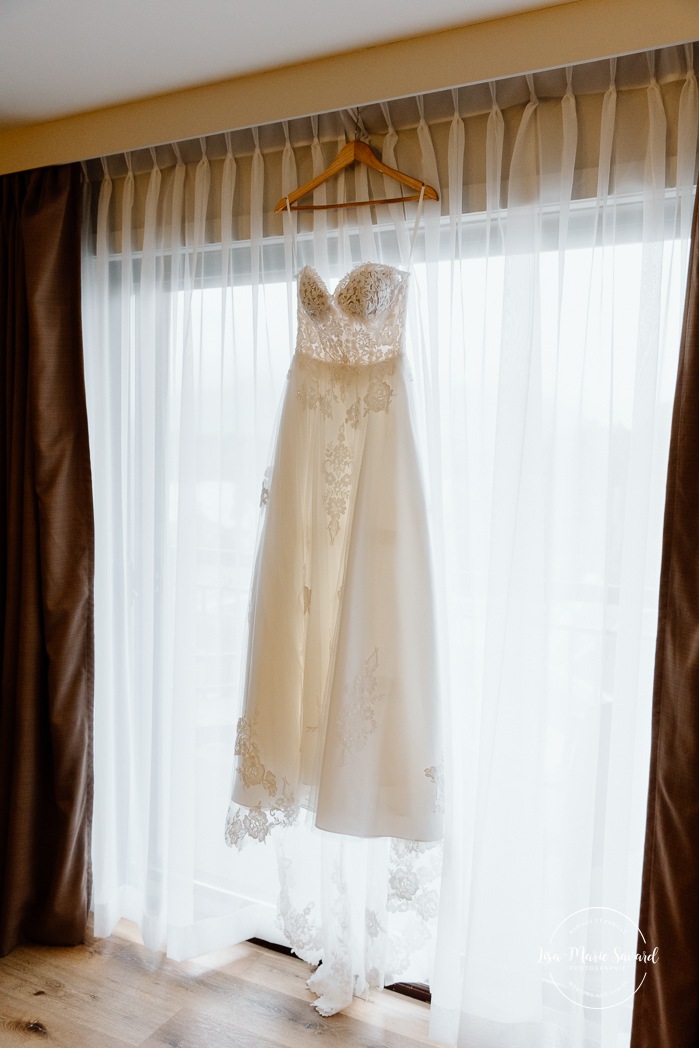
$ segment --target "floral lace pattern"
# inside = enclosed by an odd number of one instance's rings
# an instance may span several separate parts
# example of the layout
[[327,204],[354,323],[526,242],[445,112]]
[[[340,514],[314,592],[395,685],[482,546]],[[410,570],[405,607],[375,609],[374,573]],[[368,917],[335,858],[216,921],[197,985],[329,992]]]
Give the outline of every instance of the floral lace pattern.
[[316,320],[320,320],[330,312],[331,304],[330,296],[327,290],[316,271],[312,267],[306,266],[300,272],[298,278],[298,292],[299,298],[309,316]]
[[260,503],[260,508],[262,508],[268,504],[270,492],[270,486],[271,470],[267,469],[265,472],[261,488]]
[[345,421],[354,429],[358,429],[360,422],[360,406],[361,402],[358,395],[346,411]]
[[433,950],[439,904],[439,891],[443,851],[441,842],[429,843],[392,839],[389,859],[387,909],[388,915],[403,918],[388,938],[387,980],[396,981],[410,966],[411,959],[416,951],[430,946]]
[[275,794],[277,788],[275,775],[270,771],[266,770],[261,760],[258,746],[254,739],[253,727],[251,721],[243,715],[238,721],[234,754],[242,758],[238,770],[244,786],[248,788],[261,784],[270,796]]
[[[402,979],[427,981],[434,951],[442,860],[442,844],[426,844],[394,839],[377,839],[367,842],[332,834],[316,837],[313,830],[299,829],[300,838],[282,835],[276,837],[280,890],[278,906],[279,923],[292,950],[305,961],[321,965],[306,983],[320,999],[314,1005],[322,1015],[330,1015],[348,1006],[355,995],[367,998],[370,990]],[[319,901],[305,874],[304,860],[311,854],[313,863],[322,863],[327,877],[326,891]]]
[[331,385],[321,392],[320,384],[320,380],[318,376],[313,376],[296,392],[303,406],[308,409],[319,409],[325,418],[332,418],[333,405],[333,401],[338,399]]
[[299,375],[301,382],[295,393],[303,410],[319,411],[324,419],[334,419],[335,404],[346,405],[344,421],[356,430],[359,426],[362,418],[372,411],[388,411],[396,390],[387,381],[395,370],[396,361],[394,356],[374,366],[369,370],[349,365],[325,365],[311,358],[303,358],[303,367]]
[[255,736],[253,723],[245,715],[238,720],[234,754],[240,759],[237,773],[245,789],[260,787],[272,798],[264,808],[261,800],[246,809],[231,803],[226,819],[225,836],[227,844],[240,850],[248,837],[264,843],[275,825],[292,825],[298,817],[299,808],[286,781],[282,779],[282,789],[278,790],[277,776],[263,763]]
[[385,314],[391,304],[396,288],[396,269],[380,264],[367,263],[346,274],[338,285],[335,295],[337,303],[345,313],[363,320],[379,317]]
[[346,513],[352,482],[352,457],[346,442],[344,423],[339,428],[336,442],[328,444],[326,449],[324,473],[325,487],[325,506],[328,519],[328,530],[332,545],[340,529],[340,518]]
[[241,851],[248,838],[264,843],[275,826],[291,826],[297,821],[299,809],[285,783],[283,792],[275,798],[269,808],[262,808],[262,801],[247,809],[230,803],[225,825],[225,838],[227,845]]
[[424,920],[435,919],[438,911],[439,893],[434,883],[439,876],[441,865],[441,844],[392,839],[391,846],[389,877],[388,910],[394,912],[411,910],[415,912]]
[[363,401],[366,406],[364,413],[365,415],[372,411],[377,412],[384,411],[388,413],[390,403],[394,391],[387,382],[375,378],[370,384],[366,394],[363,398]]
[[433,812],[442,814],[445,812],[444,793],[444,766],[442,762],[437,766],[430,766],[424,770],[425,776],[435,784],[435,799],[433,807]]
[[378,648],[375,648],[365,661],[363,668],[357,675],[351,685],[345,690],[342,707],[336,719],[343,749],[341,764],[345,763],[348,752],[364,748],[371,734],[376,730],[376,706],[385,697],[380,693],[377,677],[379,662]]
[[378,915],[374,910],[367,908],[365,910],[365,926],[366,932],[370,939],[377,939],[381,933],[385,932],[385,928],[381,924]]
[[332,901],[328,912],[324,915],[327,925],[325,939],[330,948],[325,948],[322,964],[307,981],[307,986],[319,996],[314,1006],[320,1015],[327,1016],[332,1015],[348,1005],[357,989],[352,968],[351,918],[350,895],[341,851],[336,854],[332,870]]
[[278,907],[277,922],[291,949],[299,957],[311,964],[318,964],[322,957],[322,933],[320,923],[315,917],[315,905],[312,901],[301,907],[294,904],[291,888],[293,881],[293,862],[286,855],[283,839],[278,838],[276,846],[280,888],[278,899]]
[[375,263],[366,263],[355,268],[342,279],[333,295],[329,293],[317,272],[310,267],[305,267],[298,276],[299,314],[296,352],[316,359],[343,364],[364,365],[376,363],[401,353],[403,348],[405,313],[403,305],[407,287],[407,274],[392,267]]
[[[363,419],[372,412],[389,414],[395,391],[389,380],[396,367],[396,357],[384,360],[368,369],[353,365],[327,364],[301,355],[295,373],[298,384],[296,395],[303,411],[318,412],[327,423],[325,432],[332,437],[325,445],[324,478],[324,499],[331,545],[335,541],[346,513],[352,487],[353,462],[361,443],[359,431]],[[337,405],[344,414],[344,418],[336,409]]]

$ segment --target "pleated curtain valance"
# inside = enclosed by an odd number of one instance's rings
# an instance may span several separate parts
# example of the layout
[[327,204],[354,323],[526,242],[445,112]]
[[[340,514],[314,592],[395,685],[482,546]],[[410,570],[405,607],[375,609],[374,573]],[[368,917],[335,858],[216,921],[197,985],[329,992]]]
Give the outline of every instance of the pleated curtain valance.
[[[358,133],[368,138],[381,156],[392,156],[402,170],[441,186],[441,214],[477,214],[507,203],[511,162],[525,107],[535,102],[540,129],[539,154],[534,162],[545,202],[547,180],[552,202],[559,198],[562,150],[571,149],[572,200],[584,200],[597,196],[600,164],[600,144],[605,142],[605,124],[615,139],[608,188],[618,197],[640,193],[646,177],[646,135],[637,133],[651,122],[658,133],[666,135],[664,186],[675,186],[678,155],[690,145],[683,136],[683,85],[696,74],[699,52],[693,42],[659,50],[420,96],[381,102],[353,111],[334,112],[92,160],[83,165],[90,183],[106,185],[112,199],[106,220],[113,250],[120,253],[124,206],[131,209],[132,250],[140,247],[154,171],[159,181],[157,225],[165,241],[179,230],[186,243],[197,221],[204,221],[206,242],[219,244],[230,233],[234,241],[281,236],[289,217],[272,213],[280,196],[325,168],[348,138]],[[381,175],[359,167],[317,189],[316,201],[384,196],[386,187]],[[332,211],[325,217],[300,215],[298,231],[323,228],[331,230],[349,219]],[[502,170],[498,201],[489,200],[488,151],[496,150]],[[576,136],[565,142],[564,99],[575,98]],[[462,187],[461,200],[449,199],[456,175]],[[207,199],[203,215],[196,193],[206,185]],[[377,222],[388,221],[388,208],[378,208]],[[93,228],[97,221],[98,197],[93,194]],[[656,123],[662,109],[664,128]]]

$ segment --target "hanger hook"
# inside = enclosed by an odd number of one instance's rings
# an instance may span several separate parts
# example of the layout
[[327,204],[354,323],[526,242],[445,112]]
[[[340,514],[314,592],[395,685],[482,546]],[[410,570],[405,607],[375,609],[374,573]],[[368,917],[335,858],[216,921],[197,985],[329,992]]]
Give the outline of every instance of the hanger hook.
[[353,108],[355,109],[350,108],[349,111],[355,126],[355,132],[354,136],[355,140],[369,141],[370,137],[362,120],[359,107]]

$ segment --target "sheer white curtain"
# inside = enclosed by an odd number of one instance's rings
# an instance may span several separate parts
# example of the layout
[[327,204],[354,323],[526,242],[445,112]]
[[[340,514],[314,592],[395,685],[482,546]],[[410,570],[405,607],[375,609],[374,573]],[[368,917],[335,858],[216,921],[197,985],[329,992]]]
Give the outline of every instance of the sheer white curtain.
[[[429,485],[450,748],[443,871],[441,850],[344,840],[303,826],[237,853],[222,842],[239,703],[242,645],[260,494],[276,409],[294,344],[293,215],[277,222],[269,213],[277,197],[331,160],[344,138],[341,120],[320,137],[324,118],[313,120],[306,145],[284,126],[281,145],[267,148],[262,128],[243,150],[231,135],[211,157],[211,143],[196,144],[198,160],[160,150],[144,157],[110,158],[90,173],[92,197],[85,239],[85,345],[97,529],[94,901],[96,934],[107,934],[122,915],[139,923],[146,943],[183,959],[255,935],[292,944],[301,955],[340,971],[346,993],[394,978],[431,980],[433,1038],[465,1046],[619,1046],[628,1042],[631,1002],[582,1008],[575,992],[562,993],[540,955],[567,915],[596,906],[637,917],[643,842],[653,654],[665,469],[697,151],[697,87],[691,46],[634,63],[604,63],[604,85],[579,69],[454,92],[446,120],[443,98],[409,101],[418,118],[392,125],[407,105],[377,106],[384,160],[440,186],[442,205],[426,206],[415,268],[410,347]],[[299,261],[312,262],[330,281],[361,260],[406,261],[411,216],[396,207],[315,215],[298,229]],[[316,193],[380,196],[384,188],[359,169]]]
[[[445,488],[445,559],[450,575],[448,595],[452,693],[452,828],[448,837],[432,1006],[433,1036],[463,1046],[616,1046],[628,1043],[634,967],[601,973],[557,972],[539,953],[582,945],[595,949],[595,926],[584,924],[585,910],[612,921],[602,945],[634,952],[643,844],[658,575],[668,435],[678,346],[697,143],[697,83],[691,64],[670,92],[655,79],[654,56],[648,56],[648,83],[634,99],[644,105],[631,120],[631,98],[615,86],[616,62],[591,126],[589,97],[573,95],[570,76],[562,99],[538,99],[536,78],[529,78],[530,97],[513,127],[494,101],[487,126],[487,264],[463,256],[472,225],[452,201],[451,222],[455,261],[429,306],[440,316],[444,375],[439,387]],[[598,162],[582,171],[575,160],[593,134]],[[578,930],[572,939],[556,932],[576,912]],[[462,131],[456,117],[451,131],[457,162]],[[635,135],[636,157],[624,156],[629,135]],[[676,175],[676,186],[666,190],[668,168]]]

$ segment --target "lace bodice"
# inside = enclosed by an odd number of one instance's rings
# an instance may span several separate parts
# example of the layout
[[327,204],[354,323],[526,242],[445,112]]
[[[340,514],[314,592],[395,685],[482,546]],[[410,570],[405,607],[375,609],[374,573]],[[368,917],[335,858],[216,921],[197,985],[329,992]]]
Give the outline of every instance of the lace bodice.
[[298,328],[296,350],[298,354],[337,364],[361,365],[378,363],[400,354],[403,349],[408,278],[407,272],[380,263],[365,263],[349,271],[331,295],[316,270],[306,265],[298,275]]

